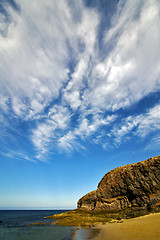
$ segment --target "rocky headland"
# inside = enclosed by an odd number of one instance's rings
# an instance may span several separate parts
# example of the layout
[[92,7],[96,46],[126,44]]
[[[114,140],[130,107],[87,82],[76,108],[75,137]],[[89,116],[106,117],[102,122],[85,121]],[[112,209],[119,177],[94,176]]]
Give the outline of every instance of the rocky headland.
[[78,209],[97,210],[101,209],[106,210],[122,210],[130,208],[141,208],[150,210],[152,208],[160,208],[160,156],[157,156],[144,161],[119,167],[106,173],[98,185],[97,190],[91,192],[82,197],[78,202]]
[[160,212],[160,156],[157,156],[144,161],[116,168],[117,169],[112,170],[106,174],[104,176],[98,185],[97,190],[91,192],[82,197],[77,203],[78,207],[77,209],[60,214],[58,214],[48,217],[54,219],[54,224],[72,226],[95,226],[96,224],[103,223],[103,224],[108,223],[123,222],[122,219],[133,218],[151,213]]

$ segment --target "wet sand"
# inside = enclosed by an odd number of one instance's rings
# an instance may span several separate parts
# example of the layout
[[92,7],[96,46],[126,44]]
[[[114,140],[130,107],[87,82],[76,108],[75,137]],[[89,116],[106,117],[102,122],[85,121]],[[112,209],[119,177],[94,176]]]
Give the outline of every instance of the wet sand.
[[95,235],[96,237],[100,231],[98,228],[89,228],[79,227],[75,232],[73,237],[72,240],[81,240],[90,239],[94,239]]
[[159,240],[160,238],[160,213],[155,213],[153,214],[148,215],[141,217],[135,218],[133,219],[123,220],[123,223],[108,223],[104,225],[98,225],[98,229],[99,227],[101,229],[100,234],[93,240],[142,240],[146,239],[147,240]]

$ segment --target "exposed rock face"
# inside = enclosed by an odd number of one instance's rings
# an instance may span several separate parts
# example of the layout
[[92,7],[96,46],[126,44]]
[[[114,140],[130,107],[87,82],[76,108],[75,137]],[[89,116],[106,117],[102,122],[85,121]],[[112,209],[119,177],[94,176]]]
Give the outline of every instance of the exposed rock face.
[[158,156],[144,161],[128,165],[114,169],[107,173],[102,179],[98,185],[97,190],[91,192],[82,197],[78,202],[78,208],[82,208],[90,210],[98,209],[119,210],[127,208],[136,207],[149,208],[152,206],[160,205],[160,156]]

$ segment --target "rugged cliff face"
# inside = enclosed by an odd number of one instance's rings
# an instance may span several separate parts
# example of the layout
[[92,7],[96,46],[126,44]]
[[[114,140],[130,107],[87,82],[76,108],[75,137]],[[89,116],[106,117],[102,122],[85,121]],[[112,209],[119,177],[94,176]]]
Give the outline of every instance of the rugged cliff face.
[[160,205],[160,156],[158,156],[144,161],[120,167],[113,170],[107,173],[102,179],[98,185],[97,190],[89,193],[82,197],[78,202],[78,208],[81,208],[89,210],[103,209],[114,210],[119,210],[127,208],[135,207],[148,208]]

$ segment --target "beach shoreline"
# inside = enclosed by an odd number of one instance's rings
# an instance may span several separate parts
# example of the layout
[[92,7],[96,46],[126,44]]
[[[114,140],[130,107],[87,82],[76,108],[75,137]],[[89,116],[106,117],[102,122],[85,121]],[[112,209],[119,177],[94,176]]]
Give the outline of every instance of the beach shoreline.
[[76,240],[87,239],[93,239],[99,235],[100,229],[92,227],[77,227],[77,230],[76,228],[72,237],[72,240]]
[[150,240],[156,240],[160,239],[160,213],[151,213],[151,214],[130,219],[124,219],[120,221],[116,221],[111,223],[102,224],[98,224],[95,228],[100,229],[100,233],[93,239],[96,240],[122,240],[120,239],[126,240],[130,239],[131,240],[141,240],[145,239]]

